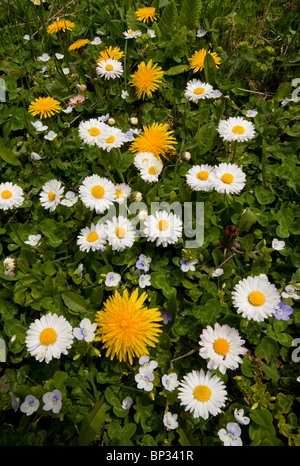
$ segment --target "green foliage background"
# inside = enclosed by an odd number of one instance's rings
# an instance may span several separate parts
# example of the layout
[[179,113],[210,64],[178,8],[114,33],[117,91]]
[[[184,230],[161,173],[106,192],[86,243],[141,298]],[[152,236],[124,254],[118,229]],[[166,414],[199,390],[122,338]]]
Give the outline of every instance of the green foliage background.
[[[1,182],[12,181],[20,185],[27,196],[21,208],[8,212],[0,211],[1,263],[9,255],[17,260],[17,275],[9,277],[0,270],[0,341],[5,345],[1,355],[0,445],[110,445],[176,446],[221,445],[216,432],[233,420],[234,408],[243,408],[251,420],[249,426],[242,426],[243,445],[300,446],[298,387],[299,363],[291,361],[292,341],[299,335],[300,312],[296,301],[285,301],[295,309],[289,321],[277,321],[273,316],[260,324],[240,318],[232,306],[231,293],[235,284],[244,277],[265,274],[280,292],[288,284],[300,286],[300,253],[298,240],[300,232],[298,141],[300,127],[298,105],[293,102],[281,107],[281,101],[291,95],[299,61],[296,2],[277,1],[262,3],[253,1],[157,0],[152,2],[160,16],[151,26],[157,36],[153,39],[146,35],[125,44],[123,32],[130,28],[146,32],[147,26],[136,20],[135,9],[148,5],[139,1],[54,0],[37,7],[29,0],[15,0],[0,6],[0,76],[5,82],[7,101],[0,103],[0,160]],[[109,250],[105,255],[80,252],[75,240],[79,230],[97,218],[78,201],[72,209],[59,205],[53,214],[41,208],[38,193],[47,180],[56,178],[75,193],[84,178],[93,173],[103,175],[105,171],[92,147],[83,145],[77,131],[79,121],[108,114],[116,120],[116,126],[126,132],[130,128],[129,117],[138,117],[138,128],[154,122],[167,123],[177,139],[176,153],[165,165],[160,182],[150,187],[137,174],[128,144],[118,167],[133,191],[140,191],[147,205],[154,201],[178,202],[201,201],[205,203],[204,245],[186,252],[182,241],[170,248],[157,248],[141,238],[133,247],[117,254]],[[135,264],[140,254],[151,256],[151,286],[147,290],[151,304],[172,313],[172,321],[165,326],[158,345],[149,354],[158,362],[153,391],[149,394],[137,389],[134,375],[139,368],[107,359],[99,344],[75,341],[68,355],[47,365],[38,363],[28,353],[24,344],[26,332],[31,322],[50,311],[62,315],[76,328],[85,316],[92,320],[112,291],[105,286],[105,275],[112,270],[123,275],[119,290],[138,287]],[[238,370],[219,375],[226,384],[229,398],[223,413],[207,421],[196,419],[184,412],[174,392],[163,390],[160,379],[164,373],[175,371],[180,379],[189,371],[206,367],[206,362],[198,356],[198,340],[202,329],[216,322],[237,328],[249,350]],[[192,165],[203,163],[214,165],[230,161],[231,147],[220,139],[216,130],[219,120],[234,116],[245,116],[247,109],[258,110],[254,122],[257,135],[252,141],[238,145],[236,161],[247,174],[247,185],[239,196],[216,196],[214,192],[198,193],[190,191],[184,176]],[[87,100],[70,114],[61,113],[49,121],[49,128],[59,134],[55,140],[47,143],[32,127],[28,106],[38,95],[55,97],[65,107],[68,98],[76,94],[78,82],[87,85]],[[211,49],[222,58],[218,71],[209,61],[198,76],[222,92],[220,99],[206,101],[202,109],[202,122],[197,139],[198,108],[184,99],[185,83],[194,76],[188,66],[188,59],[199,48]],[[128,86],[129,98],[121,100],[121,91],[137,63],[150,58],[164,70],[163,83],[151,99],[137,100],[132,87]],[[39,411],[36,416],[26,416],[11,407],[11,392],[22,401],[30,393],[40,399],[45,392],[57,388],[63,393],[63,405],[58,415]],[[100,81],[95,75],[95,63],[99,50],[110,45],[126,49],[125,77],[108,82]],[[73,20],[77,28],[64,37],[46,34],[46,27],[57,16]],[[99,28],[104,32],[101,46],[89,45],[80,51],[68,53],[67,46],[79,38],[94,39]],[[178,415],[179,428],[174,431],[163,429],[162,418],[166,407]],[[198,258],[198,266],[195,272],[182,273],[179,262],[184,257]],[[238,228],[238,252],[224,232],[231,224]],[[29,234],[43,234],[41,245],[34,249],[24,243]],[[51,55],[46,74],[40,74],[42,64],[36,58],[44,53]],[[277,252],[271,248],[273,237],[286,241],[285,249]],[[120,404],[127,395],[135,399],[132,408],[123,411]],[[211,273],[220,265],[225,271],[221,277],[213,279]],[[63,65],[53,58],[56,52],[65,54]],[[199,26],[208,32],[202,39],[195,36]],[[41,160],[35,162],[29,157],[32,151],[41,154]],[[82,279],[76,271],[80,262],[84,266]],[[69,66],[71,73],[64,76],[60,66]],[[190,150],[192,157],[189,163],[181,155]],[[118,175],[108,159],[108,166],[118,181]],[[34,38],[25,43],[23,35],[28,34]]]

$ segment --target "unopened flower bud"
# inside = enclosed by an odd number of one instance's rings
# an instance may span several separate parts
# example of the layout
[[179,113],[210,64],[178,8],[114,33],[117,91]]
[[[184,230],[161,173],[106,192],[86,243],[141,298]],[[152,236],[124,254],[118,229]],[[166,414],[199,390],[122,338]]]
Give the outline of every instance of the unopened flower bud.
[[138,123],[138,118],[134,117],[131,117],[130,119],[130,123],[133,125],[137,125]]

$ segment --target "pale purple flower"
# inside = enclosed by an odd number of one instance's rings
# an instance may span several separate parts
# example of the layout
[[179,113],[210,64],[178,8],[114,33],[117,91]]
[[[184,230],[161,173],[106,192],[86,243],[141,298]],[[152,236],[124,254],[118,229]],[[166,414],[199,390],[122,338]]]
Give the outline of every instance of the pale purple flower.
[[136,267],[140,270],[144,270],[142,271],[147,272],[148,271],[150,267],[149,265],[152,260],[151,257],[146,257],[146,256],[142,254],[139,256],[139,260],[136,263]]
[[43,400],[44,404],[43,409],[45,411],[52,411],[53,413],[57,413],[60,411],[62,404],[62,395],[60,391],[56,389],[52,391],[54,392],[48,392],[43,395]]
[[95,333],[97,326],[96,322],[92,324],[90,320],[88,318],[84,318],[80,323],[79,327],[77,327],[73,329],[73,336],[79,340],[83,340],[83,338],[86,342],[90,342],[93,341],[95,337]]
[[204,35],[208,32],[202,29],[198,29],[197,32],[196,36],[200,38],[204,36]]
[[121,276],[118,274],[113,272],[109,272],[106,276],[105,285],[108,286],[117,286],[120,280],[121,280]]
[[128,396],[129,397],[127,397],[123,400],[121,405],[124,410],[128,409],[132,406],[133,402],[132,398]]
[[281,295],[283,298],[289,298],[296,299],[296,300],[300,298],[298,294],[296,293],[295,292],[295,288],[293,286],[289,285],[288,284],[285,288],[285,291],[282,292]]
[[164,388],[169,391],[173,391],[179,384],[179,382],[177,378],[177,374],[175,373],[172,373],[168,374],[164,374],[162,377],[161,381]]
[[172,319],[172,315],[166,311],[161,311],[160,317],[162,317],[164,325],[167,325]]
[[198,260],[196,259],[186,260],[188,259],[182,259],[181,261],[180,259],[181,269],[183,272],[194,271],[195,271],[195,264],[197,264]]
[[223,428],[218,431],[218,435],[220,439],[224,444],[224,446],[242,446],[242,441],[240,437],[241,434],[241,430],[238,424],[230,422],[231,423],[228,423],[226,427],[227,431]]
[[143,389],[148,392],[149,392],[153,389],[153,385],[152,381],[154,380],[154,376],[153,372],[149,371],[146,372],[135,374],[135,380],[137,383],[137,388],[139,389]]
[[35,396],[31,395],[27,395],[24,401],[20,407],[20,411],[24,413],[28,416],[29,416],[34,413],[38,409],[39,405],[40,404],[38,399]]
[[254,117],[256,116],[258,112],[254,110],[247,110],[246,117]]
[[141,288],[145,288],[147,286],[151,286],[151,276],[148,274],[141,274],[139,280],[139,285]]
[[289,316],[293,313],[293,309],[291,306],[284,304],[281,300],[280,302],[276,308],[275,307],[274,316],[277,320],[282,320],[286,321],[290,320],[290,317]]
[[173,414],[173,416],[169,411],[165,414],[164,415],[163,420],[164,426],[168,429],[172,430],[177,428],[178,427],[178,423],[177,420],[178,416],[177,414]]

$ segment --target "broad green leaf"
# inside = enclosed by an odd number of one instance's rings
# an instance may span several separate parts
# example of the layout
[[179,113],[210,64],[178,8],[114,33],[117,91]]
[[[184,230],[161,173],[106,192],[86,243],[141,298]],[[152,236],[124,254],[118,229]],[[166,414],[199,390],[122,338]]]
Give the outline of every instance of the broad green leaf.
[[21,164],[21,163],[16,154],[10,150],[2,147],[0,145],[0,157],[6,162],[12,165],[16,166],[20,166]]
[[65,292],[61,294],[61,296],[67,308],[79,314],[83,312],[89,311],[89,308],[87,303],[84,297],[83,296],[76,293],[69,291],[71,292]]

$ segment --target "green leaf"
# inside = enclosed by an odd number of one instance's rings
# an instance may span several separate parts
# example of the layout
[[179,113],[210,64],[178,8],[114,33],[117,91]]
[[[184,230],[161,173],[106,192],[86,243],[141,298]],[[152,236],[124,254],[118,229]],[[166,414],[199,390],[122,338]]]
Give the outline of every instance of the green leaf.
[[175,0],[171,0],[165,7],[162,13],[161,18],[158,24],[159,29],[165,34],[171,33],[176,25],[178,17],[178,14],[176,5],[174,1]]
[[259,203],[264,205],[267,204],[274,202],[275,198],[275,194],[270,191],[262,186],[256,186],[254,192],[255,190],[255,195]]
[[65,292],[61,294],[61,296],[67,308],[79,314],[83,312],[89,311],[88,305],[83,296],[73,292]]
[[186,40],[186,27],[184,26],[176,32],[169,43],[169,44],[165,50],[164,54],[164,58],[172,57],[177,49],[181,46],[185,44]]
[[178,22],[178,26],[181,27],[185,26],[188,29],[194,29],[197,25],[199,22],[200,15],[201,11],[201,0],[183,0],[182,6],[180,11],[179,13]]
[[6,162],[12,165],[16,166],[20,166],[21,164],[20,160],[18,158],[15,153],[8,149],[1,147],[0,148],[0,157]]
[[278,356],[278,344],[272,339],[268,337],[263,337],[265,338],[262,338],[258,346],[256,347],[255,354],[256,357],[260,357],[264,359],[268,362],[269,362],[274,358]]
[[164,74],[168,76],[174,76],[182,73],[189,70],[189,66],[187,65],[176,65],[178,66],[174,66],[165,71]]
[[210,53],[208,53],[205,55],[204,62],[204,69],[206,80],[209,84],[213,85],[215,84],[216,70],[216,65],[214,60]]
[[106,415],[106,412],[110,409],[110,405],[104,402],[104,396],[102,399],[96,402],[94,407],[85,417],[82,422],[81,428],[79,433],[78,442],[79,446],[86,446],[90,444],[95,438],[99,433],[104,423]]
[[289,82],[283,82],[285,83],[281,83],[279,87],[275,93],[273,100],[277,101],[281,101],[289,95],[291,91],[291,83]]

